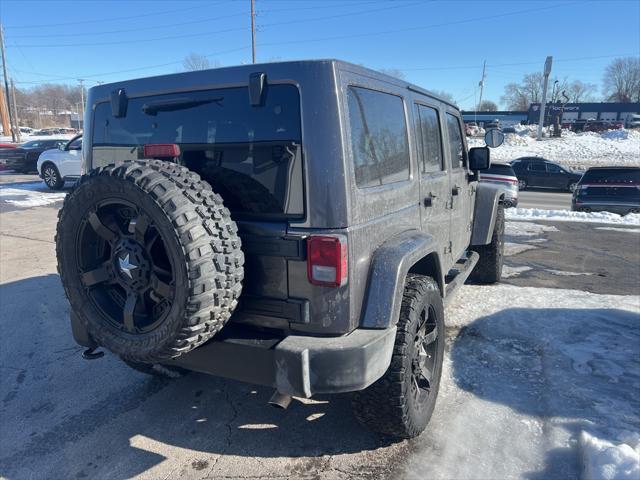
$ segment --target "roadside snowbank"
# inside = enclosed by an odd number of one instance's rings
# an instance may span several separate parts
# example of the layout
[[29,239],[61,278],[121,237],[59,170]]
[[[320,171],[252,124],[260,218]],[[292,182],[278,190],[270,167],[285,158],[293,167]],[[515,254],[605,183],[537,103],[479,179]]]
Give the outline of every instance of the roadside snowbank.
[[577,212],[565,210],[548,210],[533,208],[534,209],[520,208],[511,208],[505,210],[505,218],[508,220],[546,220],[595,223],[625,225],[640,226],[640,214],[630,214],[623,216],[608,212]]
[[584,480],[637,480],[640,476],[640,435],[635,434],[628,440],[630,444],[625,443],[617,444],[597,438],[583,431],[580,437],[580,446],[582,451],[583,473]]
[[[525,156],[539,156],[577,170],[585,170],[590,167],[597,166],[625,165],[640,166],[640,130],[612,130],[601,133],[589,132],[576,133],[569,131],[563,131],[563,135],[560,139],[551,137],[536,141],[533,126],[517,126],[518,134],[505,134],[505,141],[502,146],[492,149],[491,154],[492,160],[501,161],[506,161]],[[468,146],[484,146],[484,141],[480,138],[470,138]]]

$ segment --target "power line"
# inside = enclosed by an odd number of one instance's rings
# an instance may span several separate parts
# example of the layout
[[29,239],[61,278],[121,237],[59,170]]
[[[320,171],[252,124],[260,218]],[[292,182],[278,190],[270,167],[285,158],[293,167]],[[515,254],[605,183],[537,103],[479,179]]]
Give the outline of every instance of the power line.
[[[121,17],[103,18],[91,20],[80,21],[51,24],[37,24],[6,26],[5,29],[32,28],[41,28],[65,26],[77,26],[78,24],[101,23],[118,20],[126,20],[162,15],[164,14],[182,12],[202,8],[202,4],[189,7],[182,7],[178,9],[167,10],[158,12],[153,12],[144,14],[123,16]],[[225,1],[219,1],[215,4],[228,3]]]
[[[169,40],[233,32],[246,30],[246,27],[239,27],[230,29],[204,32],[184,34],[132,40],[124,40],[100,42],[78,43],[68,43],[54,44],[50,43],[42,44],[10,44],[6,47],[37,48],[58,48],[75,47],[116,45],[138,43],[143,43],[164,40]],[[397,5],[378,8],[325,16],[262,24],[261,28],[301,23],[315,21],[332,19],[372,13],[393,9],[408,7],[423,3],[419,1],[398,6]],[[252,14],[252,19],[256,15]]]

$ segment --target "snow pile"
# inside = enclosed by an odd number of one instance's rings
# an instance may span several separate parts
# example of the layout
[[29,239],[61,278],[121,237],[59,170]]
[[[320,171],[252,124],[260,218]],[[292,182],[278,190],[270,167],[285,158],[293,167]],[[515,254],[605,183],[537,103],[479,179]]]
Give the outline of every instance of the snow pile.
[[[536,126],[532,125],[516,126],[517,134],[505,134],[505,141],[502,146],[492,149],[491,154],[492,160],[501,161],[506,161],[525,156],[537,156],[551,160],[573,169],[582,170],[595,166],[609,166],[614,165],[625,166],[640,166],[640,131],[623,129],[606,131],[602,133],[590,132],[576,133],[564,130],[561,138],[548,137],[540,141],[535,140]],[[471,138],[468,142],[470,147],[484,145],[483,138]]]
[[499,284],[492,286],[464,285],[447,309],[447,352],[436,410],[426,431],[413,442],[411,452],[395,478],[419,479],[430,478],[559,478],[638,479],[638,438],[629,433],[639,431],[638,400],[640,317],[640,296],[603,295],[574,290],[522,287]]
[[54,192],[50,190],[41,182],[32,182],[23,184],[12,184],[8,186],[0,186],[0,203],[4,203],[21,208],[27,208],[50,205],[63,200],[67,192]]
[[640,226],[640,214],[629,214],[622,216],[609,212],[579,212],[564,210],[549,210],[533,208],[534,209],[520,208],[511,208],[505,210],[505,216],[507,220],[546,220],[611,224]]
[[637,480],[640,476],[640,435],[636,434],[632,436],[630,443],[634,443],[635,447],[623,442],[617,445],[611,442],[597,438],[583,431],[580,436],[580,447],[582,452],[583,476],[584,480]]

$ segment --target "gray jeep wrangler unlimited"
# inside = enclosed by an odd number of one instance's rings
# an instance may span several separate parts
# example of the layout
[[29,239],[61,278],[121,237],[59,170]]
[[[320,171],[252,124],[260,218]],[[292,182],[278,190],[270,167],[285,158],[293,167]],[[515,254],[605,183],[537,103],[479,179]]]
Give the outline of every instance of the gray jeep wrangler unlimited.
[[192,370],[275,388],[273,402],[285,408],[292,397],[353,391],[355,417],[377,432],[407,438],[422,433],[432,413],[438,391],[444,352],[444,304],[469,275],[478,282],[496,282],[501,278],[504,220],[500,189],[477,181],[479,170],[490,167],[487,147],[468,150],[459,109],[418,87],[365,68],[335,60],[252,65],[162,76],[96,86],[89,91],[84,136],[84,174],[66,200],[59,216],[56,241],[60,277],[70,303],[73,338],[86,348],[85,359],[98,357],[103,346],[140,371],[160,374],[179,369]]

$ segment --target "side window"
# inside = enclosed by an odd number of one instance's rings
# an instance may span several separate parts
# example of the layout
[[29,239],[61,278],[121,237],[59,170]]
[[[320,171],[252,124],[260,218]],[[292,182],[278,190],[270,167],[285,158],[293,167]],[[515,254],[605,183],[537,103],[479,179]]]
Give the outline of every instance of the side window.
[[446,117],[447,119],[447,127],[449,139],[449,145],[452,167],[453,169],[466,167],[464,144],[462,140],[462,133],[458,119],[454,115],[447,113]]
[[82,137],[80,137],[69,144],[69,149],[81,149],[82,145]]
[[422,105],[418,105],[420,131],[422,140],[422,172],[425,173],[435,172],[443,170],[441,135],[441,130],[438,113],[436,109]]
[[356,183],[358,187],[370,187],[409,179],[409,151],[406,121],[402,97],[358,87],[349,87],[347,94],[351,132],[351,141],[354,160]]
[[547,167],[547,171],[550,173],[561,173],[562,171],[562,169],[557,165],[549,163],[546,164]]
[[546,169],[544,163],[540,162],[533,162],[529,164],[529,171],[540,172],[546,172]]

